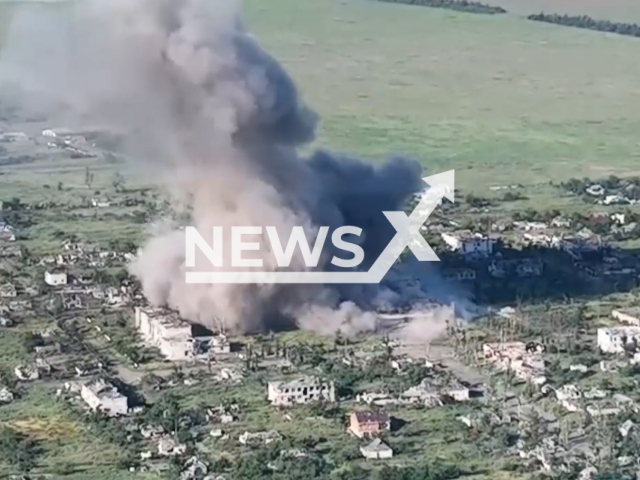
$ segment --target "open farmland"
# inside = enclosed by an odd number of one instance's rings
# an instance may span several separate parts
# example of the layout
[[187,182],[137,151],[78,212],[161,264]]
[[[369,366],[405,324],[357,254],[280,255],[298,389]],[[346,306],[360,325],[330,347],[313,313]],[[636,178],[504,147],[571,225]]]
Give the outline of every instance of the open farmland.
[[254,1],[245,3],[249,24],[271,51],[291,70],[306,98],[321,113],[323,121],[319,144],[377,157],[396,151],[417,156],[428,169],[456,168],[463,186],[482,188],[491,184],[510,182],[532,183],[573,176],[593,176],[636,171],[640,150],[635,132],[640,128],[640,87],[637,82],[640,66],[636,60],[640,42],[634,39],[539,24],[515,17],[472,15],[427,8],[362,1],[343,2],[274,0],[267,6]]

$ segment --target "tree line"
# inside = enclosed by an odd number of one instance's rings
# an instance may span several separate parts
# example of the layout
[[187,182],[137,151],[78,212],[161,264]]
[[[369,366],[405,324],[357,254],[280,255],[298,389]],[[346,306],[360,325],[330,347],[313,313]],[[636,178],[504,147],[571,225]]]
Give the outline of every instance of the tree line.
[[470,13],[483,14],[502,14],[507,13],[506,10],[498,6],[493,6],[478,2],[466,0],[377,0],[389,3],[395,3],[445,9]]
[[614,33],[627,36],[640,37],[640,25],[628,23],[613,22],[606,20],[597,20],[585,15],[575,16],[539,13],[539,14],[528,15],[527,19],[534,21],[538,21],[560,25],[606,32]]

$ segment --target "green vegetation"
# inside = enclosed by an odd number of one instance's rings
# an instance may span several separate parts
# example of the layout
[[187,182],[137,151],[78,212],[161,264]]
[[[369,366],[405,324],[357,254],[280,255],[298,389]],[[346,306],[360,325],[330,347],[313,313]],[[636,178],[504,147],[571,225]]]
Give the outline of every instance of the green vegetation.
[[465,0],[378,0],[390,3],[396,3],[445,9],[469,13],[486,14],[500,14],[507,13],[506,10],[501,7],[496,7],[478,2]]
[[587,29],[636,37],[640,37],[640,25],[627,23],[619,23],[606,20],[596,20],[586,15],[576,16],[563,15],[538,13],[540,14],[533,14],[528,16],[527,19],[535,21],[543,22],[572,27]]
[[594,0],[495,0],[488,1],[492,5],[498,5],[503,7],[508,10],[510,14],[521,16],[525,16],[535,12],[544,12],[561,14],[578,15],[588,15],[594,18],[602,18],[622,22],[640,22],[640,5],[634,0],[609,0],[605,2]]

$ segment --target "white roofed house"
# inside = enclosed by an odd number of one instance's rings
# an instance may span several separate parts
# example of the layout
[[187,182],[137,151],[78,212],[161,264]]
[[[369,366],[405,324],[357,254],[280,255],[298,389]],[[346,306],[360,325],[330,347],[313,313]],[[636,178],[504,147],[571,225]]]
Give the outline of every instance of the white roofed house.
[[9,283],[5,283],[5,284],[0,285],[0,298],[13,298],[17,297],[17,292],[16,288],[13,284]]
[[210,343],[210,348],[211,353],[218,354],[227,354],[231,352],[231,347],[227,337],[223,334],[219,334],[212,337]]
[[13,227],[4,222],[0,221],[0,241],[6,241],[11,242],[16,240],[15,231]]
[[598,346],[603,353],[624,353],[626,349],[632,349],[637,350],[640,345],[640,327],[632,326],[626,327],[598,328],[597,333],[597,342]]
[[467,234],[459,235],[443,233],[441,235],[442,240],[453,250],[457,252],[461,255],[468,258],[485,258],[491,256],[497,239],[478,233],[473,235]]
[[301,378],[293,381],[277,381],[268,383],[268,392],[267,396],[272,405],[281,406],[289,406],[322,400],[333,402],[335,401],[335,388],[333,382],[326,382],[316,378]]
[[67,284],[68,280],[66,272],[60,271],[46,271],[44,278],[46,284],[50,286],[59,286]]
[[146,344],[153,347],[157,347],[167,359],[175,361],[184,361],[193,359],[193,349],[191,331],[191,325],[188,323],[179,319],[175,313],[159,309],[144,309],[136,306],[135,315],[135,324]]
[[92,410],[96,411],[100,411],[110,416],[117,416],[126,415],[129,410],[127,397],[120,393],[116,387],[108,381],[101,378],[97,378],[82,386],[80,394],[82,399],[87,403]]
[[640,327],[640,309],[614,309],[611,314],[613,318],[623,323],[634,326]]
[[370,459],[387,459],[393,457],[393,450],[381,440],[380,441],[379,437],[366,446],[360,448],[361,453],[365,458]]

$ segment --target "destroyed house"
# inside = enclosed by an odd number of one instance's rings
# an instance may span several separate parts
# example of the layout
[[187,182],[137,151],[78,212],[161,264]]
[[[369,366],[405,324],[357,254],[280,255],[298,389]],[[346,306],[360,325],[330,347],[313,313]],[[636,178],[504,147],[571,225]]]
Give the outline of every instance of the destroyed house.
[[128,412],[128,401],[127,397],[120,393],[116,387],[108,381],[102,378],[98,378],[82,386],[81,391],[81,397],[89,406],[93,411],[100,411],[110,416],[115,416],[126,415]]
[[58,286],[67,284],[67,274],[63,271],[46,271],[44,279],[46,284],[50,286]]
[[0,245],[0,257],[5,258],[18,257],[22,257],[22,249],[20,245],[10,244],[6,244],[4,245]]
[[307,403],[313,401],[325,400],[331,402],[335,401],[335,390],[333,382],[325,382],[315,378],[301,378],[296,380],[287,382],[283,381],[268,382],[268,399],[272,405],[281,406],[288,406]]
[[9,283],[5,283],[5,284],[0,285],[0,298],[14,298],[17,296],[17,292],[16,288],[13,284]]
[[640,327],[632,326],[626,327],[598,328],[597,333],[597,345],[603,353],[623,353],[628,349],[637,351],[640,344]]
[[390,430],[390,419],[388,414],[380,412],[366,411],[351,412],[349,429],[353,434],[360,438],[367,436],[374,436],[384,432]]
[[148,346],[158,348],[167,359],[175,361],[189,361],[201,357],[207,357],[212,349],[217,353],[227,353],[230,349],[225,335],[216,335],[204,326],[187,322],[179,317],[177,313],[164,309],[156,309],[136,307],[135,312],[135,326],[139,331],[144,341]]
[[500,370],[512,370],[518,378],[528,381],[534,384],[540,385],[546,382],[545,365],[541,354],[543,350],[541,346],[529,343],[517,342],[503,342],[483,344],[483,351],[485,360],[494,365]]
[[16,238],[14,228],[9,225],[5,223],[0,221],[0,241],[6,241],[11,242],[16,240]]

